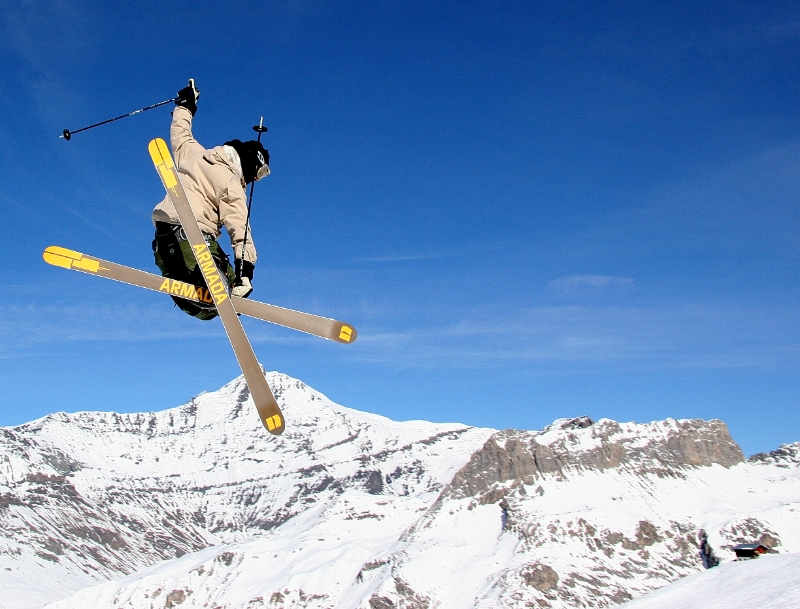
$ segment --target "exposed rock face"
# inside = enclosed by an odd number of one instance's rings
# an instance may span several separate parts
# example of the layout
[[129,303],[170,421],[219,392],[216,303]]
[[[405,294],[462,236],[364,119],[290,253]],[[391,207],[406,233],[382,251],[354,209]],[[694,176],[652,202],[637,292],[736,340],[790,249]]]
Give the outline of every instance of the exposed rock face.
[[178,605],[183,604],[186,599],[187,595],[186,591],[181,589],[177,589],[169,593],[166,598],[165,609],[172,609]]
[[774,451],[767,453],[758,453],[747,459],[751,462],[769,463],[788,468],[800,464],[800,442],[789,444],[784,444]]
[[[717,420],[669,420],[642,425],[622,424],[609,420],[594,423],[587,417],[558,420],[540,432],[508,430],[494,434],[456,475],[446,491],[454,496],[470,497],[485,494],[496,483],[515,481],[531,484],[539,477],[550,475],[564,480],[571,472],[620,468],[663,476],[681,476],[684,469],[717,464],[728,467],[745,461],[743,453],[731,437],[725,424]],[[482,499],[488,502],[495,502],[499,497],[490,494]]]
[[559,577],[556,571],[551,567],[545,564],[538,563],[534,563],[520,572],[527,586],[531,586],[542,592],[547,592],[557,587],[559,582]]
[[721,546],[722,549],[732,551],[736,545],[746,543],[760,543],[770,549],[775,549],[782,545],[779,534],[772,529],[769,525],[757,518],[749,517],[748,518],[738,519],[731,522],[721,530],[727,542]]
[[370,609],[396,609],[396,606],[392,600],[386,597],[374,595],[369,599],[369,605]]

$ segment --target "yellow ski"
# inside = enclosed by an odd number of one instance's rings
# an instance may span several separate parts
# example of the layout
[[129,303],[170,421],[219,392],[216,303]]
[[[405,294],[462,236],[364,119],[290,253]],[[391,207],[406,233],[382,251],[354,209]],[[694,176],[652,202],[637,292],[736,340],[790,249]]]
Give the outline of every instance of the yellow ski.
[[282,413],[266,380],[256,356],[242,326],[228,292],[227,282],[221,275],[214,262],[184,189],[167,145],[163,139],[157,138],[149,142],[149,153],[171,200],[202,272],[208,291],[216,307],[248,386],[262,423],[270,433],[278,435],[284,431],[285,423]]

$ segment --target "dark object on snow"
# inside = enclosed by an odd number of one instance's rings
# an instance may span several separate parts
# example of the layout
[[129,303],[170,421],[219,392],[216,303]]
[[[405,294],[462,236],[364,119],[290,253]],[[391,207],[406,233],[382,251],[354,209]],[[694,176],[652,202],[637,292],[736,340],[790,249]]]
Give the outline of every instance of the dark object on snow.
[[759,543],[752,543],[750,544],[740,544],[734,547],[734,551],[738,559],[751,559],[758,558],[759,555],[772,552],[770,548]]
[[707,569],[718,566],[720,563],[720,559],[716,557],[708,541],[707,535],[705,531],[701,530],[699,534],[700,552],[699,552],[704,568]]

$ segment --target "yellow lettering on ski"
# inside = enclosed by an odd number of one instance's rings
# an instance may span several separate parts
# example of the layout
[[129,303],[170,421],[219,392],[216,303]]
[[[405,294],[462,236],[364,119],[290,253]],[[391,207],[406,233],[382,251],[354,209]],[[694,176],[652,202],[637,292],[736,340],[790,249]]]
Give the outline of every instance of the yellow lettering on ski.
[[224,283],[221,278],[215,263],[208,249],[207,245],[205,243],[193,246],[195,252],[195,256],[199,264],[214,303],[219,304],[228,298],[227,290]]
[[184,283],[180,283],[180,295],[184,297],[197,298],[197,288],[192,285]]
[[207,261],[211,260],[211,255],[206,244],[205,243],[193,246],[198,263],[201,265]]
[[216,266],[213,260],[212,260],[201,263],[201,269],[203,274],[207,276],[216,272]]

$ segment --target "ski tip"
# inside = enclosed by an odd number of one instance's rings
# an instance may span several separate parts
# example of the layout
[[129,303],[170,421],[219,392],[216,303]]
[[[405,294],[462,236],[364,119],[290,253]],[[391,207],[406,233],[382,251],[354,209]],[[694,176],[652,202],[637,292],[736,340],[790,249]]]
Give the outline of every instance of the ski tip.
[[281,435],[285,429],[285,422],[281,414],[275,414],[268,417],[262,418],[262,422],[264,426],[271,434],[276,435]]
[[170,166],[172,165],[172,161],[167,144],[162,138],[155,138],[149,142],[148,147],[149,154],[154,162],[158,164],[162,163]]
[[346,323],[342,323],[338,334],[335,340],[341,343],[348,344],[354,342],[357,338],[357,332],[355,328]]
[[67,268],[71,268],[72,261],[81,259],[82,254],[78,252],[57,246],[48,246],[42,254],[44,261],[51,265]]
[[84,255],[85,254],[57,246],[48,246],[43,253],[43,258],[45,262],[51,265],[69,269],[75,269],[95,273],[100,269],[100,262]]

